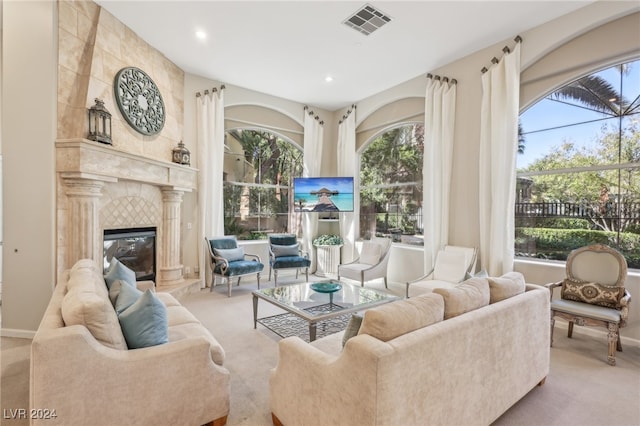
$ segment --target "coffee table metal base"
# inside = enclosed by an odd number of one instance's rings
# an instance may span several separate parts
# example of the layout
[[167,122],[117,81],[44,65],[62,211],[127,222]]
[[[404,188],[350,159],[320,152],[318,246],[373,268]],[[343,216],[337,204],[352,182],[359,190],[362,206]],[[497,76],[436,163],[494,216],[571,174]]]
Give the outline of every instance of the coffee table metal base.
[[382,291],[370,289],[345,283],[343,283],[340,291],[328,294],[321,292],[310,291],[310,283],[301,284],[278,287],[252,291],[254,329],[257,329],[258,317],[258,299],[262,299],[309,323],[309,341],[314,341],[317,336],[317,324],[347,314],[364,310],[399,299],[399,297]]

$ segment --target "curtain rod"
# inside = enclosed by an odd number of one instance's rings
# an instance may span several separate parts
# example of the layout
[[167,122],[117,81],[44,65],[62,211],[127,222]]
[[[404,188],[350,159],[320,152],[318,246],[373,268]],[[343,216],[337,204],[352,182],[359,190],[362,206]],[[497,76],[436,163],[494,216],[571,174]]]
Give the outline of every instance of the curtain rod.
[[358,107],[354,104],[352,104],[350,108],[351,109],[348,109],[345,115],[343,115],[341,120],[339,120],[339,124],[342,124],[343,121],[350,116],[350,114]]
[[325,124],[323,120],[320,120],[319,116],[315,114],[312,110],[309,110],[309,108],[306,104],[304,107],[304,111],[307,111],[309,115],[310,116],[314,116],[314,119],[320,122],[318,123],[321,125]]
[[[442,80],[442,82],[446,83],[449,82],[449,78],[445,76],[443,77],[438,76],[440,75],[434,75],[430,73],[429,72],[426,76],[426,78],[437,80],[437,81]],[[450,80],[451,84],[457,84],[457,80],[456,79],[452,79]]]
[[[520,35],[517,35],[514,39],[515,43],[522,43],[523,39]],[[502,50],[504,54],[508,54],[512,51],[511,50],[508,46],[504,46]],[[499,63],[499,60],[495,57],[491,58],[491,63],[495,65],[495,64]],[[489,70],[488,69],[487,67],[483,67],[481,70],[482,75],[483,74],[485,73]]]
[[[218,90],[219,89],[215,87],[211,89],[212,91],[212,93],[216,93]],[[220,89],[221,91],[225,89],[226,88],[224,84],[223,83],[220,87]],[[204,92],[204,94],[205,96],[209,94],[209,90],[207,88]],[[199,97],[203,95],[199,92],[196,92],[196,97]]]

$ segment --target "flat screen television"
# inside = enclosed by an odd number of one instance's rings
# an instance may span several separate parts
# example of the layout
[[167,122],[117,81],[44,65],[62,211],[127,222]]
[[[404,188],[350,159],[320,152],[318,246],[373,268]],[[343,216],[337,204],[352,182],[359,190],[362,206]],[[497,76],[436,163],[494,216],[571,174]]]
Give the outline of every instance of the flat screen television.
[[294,211],[299,212],[317,212],[321,213],[326,212],[330,213],[335,212],[352,212],[354,209],[354,181],[353,177],[296,177],[293,182],[294,190]]

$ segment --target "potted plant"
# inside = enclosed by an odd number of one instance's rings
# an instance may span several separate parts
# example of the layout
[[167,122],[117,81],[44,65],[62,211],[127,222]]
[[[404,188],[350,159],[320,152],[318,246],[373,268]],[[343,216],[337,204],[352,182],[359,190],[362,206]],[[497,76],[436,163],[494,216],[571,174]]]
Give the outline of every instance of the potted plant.
[[321,276],[328,276],[337,274],[337,268],[340,261],[340,249],[343,244],[343,240],[340,236],[331,234],[324,234],[317,237],[313,240],[313,244],[316,248],[317,256],[316,275]]
[[340,236],[331,234],[324,234],[317,237],[313,240],[313,246],[322,246],[341,245],[343,244],[343,240]]

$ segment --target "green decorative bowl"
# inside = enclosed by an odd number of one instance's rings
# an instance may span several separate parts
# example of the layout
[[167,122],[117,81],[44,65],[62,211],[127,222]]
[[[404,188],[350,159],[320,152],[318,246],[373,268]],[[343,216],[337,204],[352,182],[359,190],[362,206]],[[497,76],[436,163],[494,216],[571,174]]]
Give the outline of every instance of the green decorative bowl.
[[342,284],[335,282],[317,282],[319,283],[314,283],[310,285],[311,289],[317,292],[324,293],[332,293],[338,291],[342,288]]

